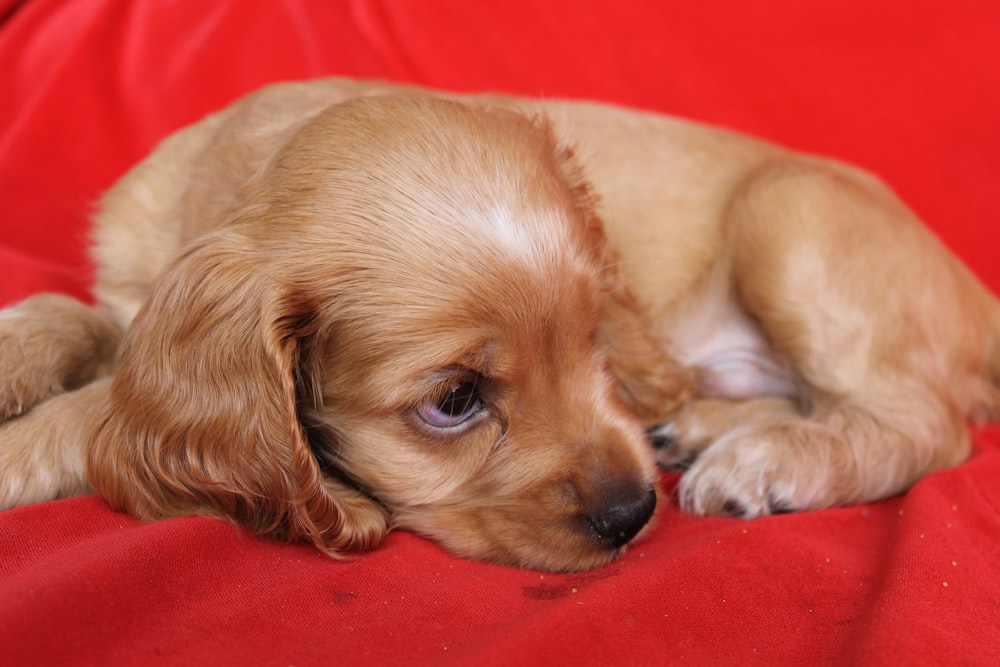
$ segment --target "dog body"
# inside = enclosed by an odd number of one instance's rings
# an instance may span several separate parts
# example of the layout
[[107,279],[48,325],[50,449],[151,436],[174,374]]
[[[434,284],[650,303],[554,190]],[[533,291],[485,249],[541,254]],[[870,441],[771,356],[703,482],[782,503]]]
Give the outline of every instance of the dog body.
[[197,512],[223,516],[282,539],[306,539],[332,554],[371,548],[391,526],[414,529],[462,555],[555,571],[592,567],[612,559],[646,526],[655,506],[656,466],[688,468],[678,489],[682,506],[697,513],[750,517],[874,500],[900,492],[931,471],[960,462],[969,452],[966,419],[991,417],[996,406],[998,310],[994,299],[878,181],[856,169],[697,124],[598,104],[442,94],[409,87],[338,79],[270,87],[170,137],[106,195],[95,229],[96,308],[51,296],[34,297],[0,315],[0,505],[12,506],[96,489],[117,507],[149,520]]

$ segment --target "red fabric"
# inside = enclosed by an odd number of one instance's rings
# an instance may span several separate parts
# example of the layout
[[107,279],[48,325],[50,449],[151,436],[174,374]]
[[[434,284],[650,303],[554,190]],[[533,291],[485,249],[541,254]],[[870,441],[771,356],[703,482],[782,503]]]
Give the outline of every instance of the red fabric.
[[[627,0],[463,2],[177,0],[163,3],[102,0],[0,0],[0,305],[46,289],[85,297],[91,278],[84,250],[88,215],[96,196],[166,134],[268,81],[335,74],[396,79],[455,89],[597,98],[702,119],[859,163],[881,174],[993,288],[1000,287],[995,212],[1000,169],[1000,5],[986,2],[737,0],[631,2]],[[576,575],[548,575],[459,560],[411,534],[393,534],[383,549],[347,562],[332,561],[307,548],[260,541],[221,522],[193,518],[143,526],[89,496],[0,513],[0,664],[251,664],[1000,664],[1000,428],[978,433],[971,461],[923,480],[907,495],[878,504],[747,522],[689,517],[668,505],[649,539],[607,568]]]

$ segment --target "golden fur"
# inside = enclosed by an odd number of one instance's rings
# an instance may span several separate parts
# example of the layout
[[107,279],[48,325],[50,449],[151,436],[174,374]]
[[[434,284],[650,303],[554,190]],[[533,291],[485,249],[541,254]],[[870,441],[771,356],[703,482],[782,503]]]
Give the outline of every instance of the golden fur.
[[884,186],[858,170],[692,123],[597,104],[441,94],[414,88],[339,79],[267,88],[169,138],[106,195],[95,227],[96,307],[41,294],[0,314],[0,508],[97,490],[114,506],[149,520],[194,513],[226,517],[268,536],[309,542],[334,555],[375,548],[393,526],[427,535],[459,555],[542,569],[575,570],[607,563],[648,525],[656,500],[656,467],[688,467],[679,487],[680,504],[691,512],[749,517],[875,500],[903,491],[922,476],[960,461],[969,453],[966,419],[990,417],[996,407],[998,311],[995,301]]

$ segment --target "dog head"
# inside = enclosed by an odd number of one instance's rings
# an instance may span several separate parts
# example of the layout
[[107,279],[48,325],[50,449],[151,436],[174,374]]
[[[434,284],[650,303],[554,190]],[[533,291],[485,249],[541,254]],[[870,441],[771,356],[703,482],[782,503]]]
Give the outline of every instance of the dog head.
[[580,570],[610,561],[649,522],[656,501],[654,461],[633,410],[642,410],[651,375],[670,377],[674,370],[645,336],[605,244],[588,187],[546,123],[510,112],[427,98],[372,98],[338,104],[300,123],[283,146],[235,195],[233,210],[187,247],[162,276],[129,330],[108,406],[88,440],[90,481],[116,506],[148,519],[196,512],[220,515],[282,539],[305,539],[334,554],[372,548],[394,526],[428,536],[459,555],[548,570]]

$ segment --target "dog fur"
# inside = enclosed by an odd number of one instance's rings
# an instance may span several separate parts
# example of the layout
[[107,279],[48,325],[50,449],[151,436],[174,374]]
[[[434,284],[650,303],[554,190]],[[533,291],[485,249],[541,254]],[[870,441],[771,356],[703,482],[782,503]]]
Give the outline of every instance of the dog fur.
[[599,104],[446,94],[383,83],[335,80],[271,86],[168,138],[104,197],[93,235],[98,274],[94,308],[55,295],[38,295],[0,314],[0,508],[97,491],[115,507],[148,520],[191,514],[221,516],[278,539],[309,541],[333,556],[373,548],[396,526],[428,536],[459,555],[548,570],[582,570],[611,561],[649,525],[658,493],[656,467],[687,469],[677,490],[681,506],[694,513],[752,517],[877,500],[903,491],[927,473],[961,462],[969,453],[968,419],[990,419],[998,406],[1000,312],[994,299],[885,186],[857,169],[693,123]]

